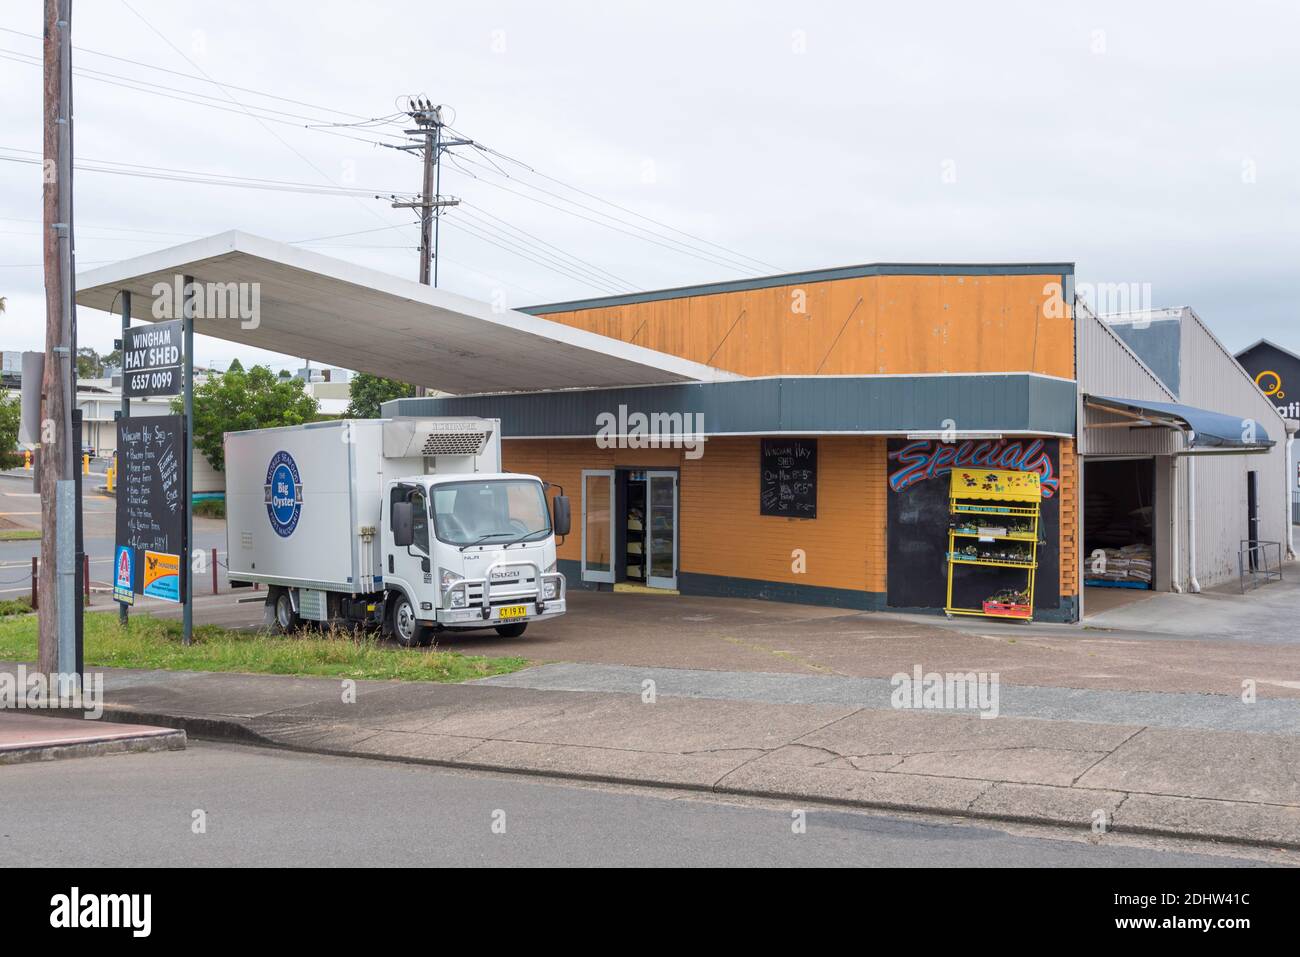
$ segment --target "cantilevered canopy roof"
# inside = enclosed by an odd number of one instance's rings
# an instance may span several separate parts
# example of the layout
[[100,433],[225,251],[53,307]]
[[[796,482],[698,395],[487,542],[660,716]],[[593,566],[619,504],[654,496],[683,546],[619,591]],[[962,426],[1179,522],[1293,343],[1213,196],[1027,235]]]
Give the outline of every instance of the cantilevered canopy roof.
[[78,304],[110,312],[120,308],[119,291],[130,291],[133,318],[154,321],[155,284],[175,287],[182,275],[206,284],[256,283],[259,305],[257,323],[196,314],[195,333],[455,393],[618,386],[736,379],[732,373],[512,310],[496,310],[489,304],[257,236],[231,231],[85,272],[77,276]]
[[1275,445],[1262,424],[1247,421],[1240,417],[1175,403],[1085,395],[1084,400],[1087,407],[1113,413],[1121,419],[1131,420],[1131,427],[1135,428],[1156,426],[1176,429],[1187,434],[1189,447],[1193,450],[1236,451],[1240,452],[1263,451]]

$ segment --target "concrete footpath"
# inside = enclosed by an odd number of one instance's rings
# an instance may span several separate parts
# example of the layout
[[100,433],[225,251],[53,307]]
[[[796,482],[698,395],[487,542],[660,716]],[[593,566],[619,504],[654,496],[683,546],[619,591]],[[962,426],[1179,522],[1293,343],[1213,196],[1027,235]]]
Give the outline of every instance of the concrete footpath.
[[185,732],[171,727],[149,727],[134,723],[119,723],[101,720],[91,721],[46,715],[39,712],[6,710],[0,713],[0,765],[4,765],[121,753],[184,749],[186,742]]
[[1300,848],[1300,701],[1274,702],[1259,711],[1226,694],[1077,698],[1069,711],[1072,689],[1002,687],[1003,711],[992,720],[970,712],[897,710],[889,704],[887,683],[847,684],[833,677],[567,665],[551,665],[463,685],[359,681],[353,699],[339,679],[105,669],[106,720],[173,726],[194,735],[318,753],[784,799],[800,804],[821,803],[1234,842],[1269,847]]

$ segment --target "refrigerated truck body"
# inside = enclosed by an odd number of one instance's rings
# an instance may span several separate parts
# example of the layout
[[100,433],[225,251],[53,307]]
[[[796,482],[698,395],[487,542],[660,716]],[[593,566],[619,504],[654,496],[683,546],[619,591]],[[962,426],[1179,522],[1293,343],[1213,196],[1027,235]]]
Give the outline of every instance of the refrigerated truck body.
[[495,628],[503,636],[516,637],[533,621],[558,617],[566,611],[565,579],[556,569],[555,535],[568,533],[568,499],[551,491],[537,476],[500,472],[500,420],[480,418],[399,417],[387,419],[339,420],[224,435],[229,578],[234,586],[265,584],[268,622],[287,632],[303,622],[376,624],[405,646],[427,644],[438,630]]

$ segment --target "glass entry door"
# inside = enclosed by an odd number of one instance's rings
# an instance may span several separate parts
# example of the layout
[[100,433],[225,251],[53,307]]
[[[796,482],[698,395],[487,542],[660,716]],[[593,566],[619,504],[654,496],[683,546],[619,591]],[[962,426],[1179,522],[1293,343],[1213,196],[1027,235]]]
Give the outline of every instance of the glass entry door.
[[582,470],[582,540],[581,577],[585,582],[614,583],[614,545],[615,524],[613,520],[615,471],[611,470]]
[[673,589],[677,588],[677,471],[648,471],[648,524],[647,541],[648,555],[646,584],[651,587]]

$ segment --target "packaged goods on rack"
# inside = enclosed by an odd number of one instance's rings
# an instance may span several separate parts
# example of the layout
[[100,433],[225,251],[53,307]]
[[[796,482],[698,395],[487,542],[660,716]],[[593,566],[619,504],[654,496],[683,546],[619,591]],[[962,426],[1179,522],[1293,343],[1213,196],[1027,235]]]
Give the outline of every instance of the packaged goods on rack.
[[1152,577],[1152,547],[1139,542],[1118,548],[1097,549],[1088,559],[1089,564],[1086,582],[1108,583],[1113,582],[1150,584]]
[[[951,471],[947,560],[948,570],[946,612],[950,615],[980,615],[1028,620],[1032,617],[1035,572],[1037,568],[1042,496],[1039,477],[1036,473],[1022,471],[955,468]],[[979,602],[968,590],[961,593],[968,596],[962,604],[954,602],[954,580],[958,568],[962,568],[963,582],[969,575],[1005,573],[1007,569],[1024,569],[1025,585],[1024,589],[1004,590]]]

